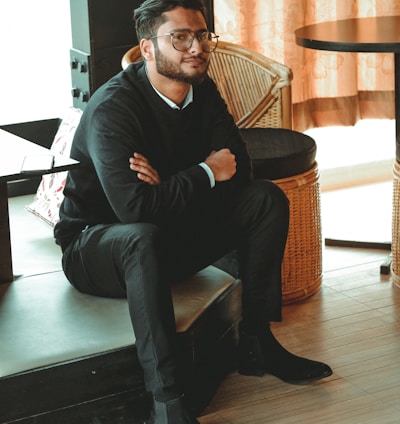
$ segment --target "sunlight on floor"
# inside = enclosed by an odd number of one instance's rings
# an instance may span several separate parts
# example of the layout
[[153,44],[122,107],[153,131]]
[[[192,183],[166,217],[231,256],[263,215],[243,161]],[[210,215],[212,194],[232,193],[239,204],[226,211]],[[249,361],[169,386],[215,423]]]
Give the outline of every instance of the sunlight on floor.
[[346,126],[315,128],[304,132],[315,139],[317,145],[317,159],[320,170],[366,163],[394,159],[395,155],[395,121],[383,119],[379,120],[367,120],[360,120],[353,126]]
[[321,194],[321,209],[323,233],[324,238],[377,242],[389,242],[391,238],[392,191],[392,181],[378,183],[365,185],[337,190],[328,191]]
[[368,241],[391,241],[392,178],[391,171],[395,156],[395,120],[361,120],[353,127],[337,127],[317,128],[305,132],[314,138],[317,144],[317,160],[322,175],[327,169],[334,173],[337,168],[337,178],[343,178],[343,167],[362,167],[369,171],[369,178],[374,178],[374,170],[390,165],[389,176],[383,183],[378,177],[377,182],[353,186],[349,180],[350,187],[334,190],[325,190],[322,183],[322,203],[321,208],[324,237]]
[[[317,159],[321,173],[321,208],[322,230],[323,239],[328,238],[340,240],[370,242],[387,243],[391,241],[392,204],[393,188],[392,169],[395,158],[395,122],[391,120],[366,120],[358,122],[354,127],[338,127],[320,128],[307,131],[317,142]],[[348,177],[347,185],[339,189],[327,190],[323,185],[324,172],[328,174],[330,179],[344,180]],[[377,182],[362,184],[353,176],[366,175],[369,180],[376,178]],[[325,270],[333,264],[325,263]]]

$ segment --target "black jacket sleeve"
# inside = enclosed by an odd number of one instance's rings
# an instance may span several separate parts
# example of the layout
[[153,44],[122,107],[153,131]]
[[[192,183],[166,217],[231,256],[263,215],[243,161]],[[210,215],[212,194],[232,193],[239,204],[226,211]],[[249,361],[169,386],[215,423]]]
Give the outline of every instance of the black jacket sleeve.
[[[65,199],[60,209],[60,222],[56,227],[55,234],[58,239],[70,240],[72,236],[88,225],[115,223],[147,222],[162,223],[178,219],[180,215],[196,210],[198,204],[207,204],[216,198],[230,199],[236,190],[248,183],[251,178],[251,167],[245,144],[212,80],[208,78],[194,89],[194,102],[182,110],[176,111],[171,109],[152,88],[144,74],[137,71],[135,67],[130,67],[94,93],[82,116],[73,141],[71,157],[81,162],[79,167],[70,171],[64,192]],[[236,155],[237,172],[230,181],[218,183],[212,190],[207,172],[199,165],[213,150],[228,148]],[[142,153],[159,173],[161,184],[150,185],[138,179],[136,173],[129,168],[129,158],[136,152]]]

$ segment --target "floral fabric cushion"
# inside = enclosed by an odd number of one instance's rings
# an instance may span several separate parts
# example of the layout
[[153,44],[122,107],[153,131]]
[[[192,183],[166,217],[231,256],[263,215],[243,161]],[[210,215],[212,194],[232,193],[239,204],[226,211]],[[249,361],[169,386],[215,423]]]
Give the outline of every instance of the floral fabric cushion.
[[[43,175],[41,182],[38,188],[33,202],[25,207],[27,210],[40,217],[50,225],[54,227],[59,220],[59,208],[64,197],[63,192],[68,170],[56,173]],[[70,108],[62,121],[53,141],[52,145],[50,149],[54,155],[58,156],[63,155],[69,156],[73,138],[77,126],[78,126],[82,113],[81,109]]]

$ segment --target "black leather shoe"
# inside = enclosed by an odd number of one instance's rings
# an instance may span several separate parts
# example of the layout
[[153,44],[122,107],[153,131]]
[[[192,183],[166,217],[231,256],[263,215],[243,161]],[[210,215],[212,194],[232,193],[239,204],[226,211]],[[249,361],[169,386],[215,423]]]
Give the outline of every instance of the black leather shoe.
[[243,375],[262,376],[265,374],[271,374],[290,384],[306,384],[332,375],[332,369],[327,365],[323,363],[311,360],[294,355],[286,350],[276,341],[272,343],[269,350],[264,347],[262,342],[258,336],[251,336],[242,334],[239,342],[238,351],[238,372]]
[[328,377],[332,375],[332,370],[327,364],[300,357],[294,355],[294,359],[297,365],[288,368],[276,367],[270,367],[266,366],[265,371],[279,378],[286,383],[295,384],[306,384]]
[[153,409],[149,420],[145,421],[145,424],[200,424],[197,420],[189,416],[189,415],[183,401],[183,396],[179,397],[179,398],[164,402],[160,402],[154,399],[153,402]]

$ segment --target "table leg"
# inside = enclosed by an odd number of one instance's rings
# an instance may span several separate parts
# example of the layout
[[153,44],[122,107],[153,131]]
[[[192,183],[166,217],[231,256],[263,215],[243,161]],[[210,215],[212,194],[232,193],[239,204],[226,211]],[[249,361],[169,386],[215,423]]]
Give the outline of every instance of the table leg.
[[11,248],[10,233],[8,199],[7,186],[7,182],[0,182],[0,284],[5,283],[9,283],[13,281],[13,272],[12,267]]

